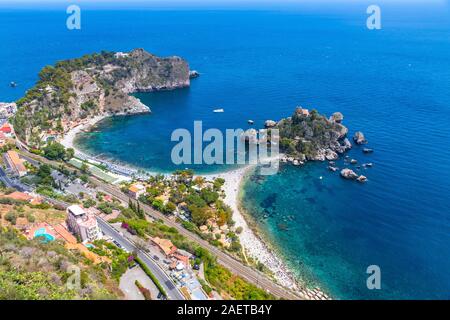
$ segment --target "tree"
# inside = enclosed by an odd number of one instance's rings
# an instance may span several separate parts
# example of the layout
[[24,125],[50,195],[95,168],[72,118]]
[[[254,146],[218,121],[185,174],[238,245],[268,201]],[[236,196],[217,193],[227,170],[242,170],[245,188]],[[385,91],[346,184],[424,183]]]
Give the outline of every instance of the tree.
[[204,225],[208,219],[212,217],[212,213],[210,208],[206,206],[204,207],[199,207],[195,205],[191,205],[187,208],[190,212],[192,217],[192,221],[198,226]]
[[36,175],[39,179],[39,180],[38,184],[41,185],[52,186],[56,183],[51,175],[51,170],[52,170],[50,166],[46,164],[42,164],[39,168],[36,174]]
[[165,212],[168,213],[173,213],[176,209],[177,208],[175,204],[174,203],[169,201],[165,206]]
[[10,223],[14,225],[16,224],[16,220],[17,218],[14,212],[10,211],[5,215],[5,220],[9,221]]
[[51,160],[62,160],[64,159],[66,155],[66,151],[63,145],[57,142],[51,142],[43,149],[45,157]]
[[216,192],[208,188],[202,188],[200,194],[201,194],[201,198],[208,204],[212,204],[213,203],[219,198],[219,194]]
[[67,161],[73,158],[75,154],[75,150],[73,148],[69,148],[67,149],[66,150],[65,157],[64,157]]
[[83,162],[80,169],[82,172],[87,174],[88,172],[89,174],[89,167],[87,163],[87,161],[83,161]]

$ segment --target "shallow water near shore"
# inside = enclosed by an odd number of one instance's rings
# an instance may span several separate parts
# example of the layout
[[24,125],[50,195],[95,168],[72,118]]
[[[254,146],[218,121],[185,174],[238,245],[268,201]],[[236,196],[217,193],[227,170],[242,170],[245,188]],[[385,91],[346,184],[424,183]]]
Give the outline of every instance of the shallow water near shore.
[[[370,179],[365,185],[347,181],[327,170],[325,163],[310,163],[303,167],[283,166],[278,175],[262,177],[252,176],[243,185],[243,205],[299,277],[318,284],[336,298],[450,298],[450,183],[450,128],[450,38],[450,15],[448,9],[398,8],[383,10],[383,29],[372,33],[365,28],[365,6],[356,6],[348,10],[330,8],[302,11],[185,11],[86,11],[82,32],[70,32],[57,26],[65,19],[64,12],[54,11],[24,12],[0,12],[0,34],[7,49],[0,51],[0,68],[10,77],[0,89],[1,100],[17,100],[34,82],[41,67],[55,61],[101,50],[127,51],[140,46],[157,55],[180,55],[202,74],[188,89],[136,95],[153,110],[149,115],[110,118],[102,121],[93,132],[80,135],[77,143],[83,150],[151,171],[169,172],[178,168],[171,163],[170,154],[173,144],[169,135],[177,128],[192,128],[194,120],[202,120],[205,128],[248,128],[247,120],[252,119],[259,128],[268,119],[276,120],[290,115],[298,104],[329,114],[341,110],[351,134],[362,129],[375,153],[364,155],[358,146],[348,154],[362,163],[373,162],[373,168],[358,171]],[[373,264],[381,266],[382,290],[371,291],[366,288],[366,268]],[[221,171],[223,167],[199,166],[196,171],[206,173]],[[19,82],[18,88],[8,88],[8,81]],[[35,50],[42,45],[43,38],[49,50]],[[213,113],[215,108],[223,108],[225,113]]]

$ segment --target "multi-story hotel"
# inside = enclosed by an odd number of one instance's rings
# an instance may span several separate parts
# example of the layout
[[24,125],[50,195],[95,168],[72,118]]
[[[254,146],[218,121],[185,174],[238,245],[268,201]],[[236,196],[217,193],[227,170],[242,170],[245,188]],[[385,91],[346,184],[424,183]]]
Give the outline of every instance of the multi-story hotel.
[[87,212],[84,209],[77,205],[73,205],[67,208],[67,223],[70,231],[79,236],[82,242],[88,242],[93,241],[101,237],[101,233],[96,220],[95,215]]

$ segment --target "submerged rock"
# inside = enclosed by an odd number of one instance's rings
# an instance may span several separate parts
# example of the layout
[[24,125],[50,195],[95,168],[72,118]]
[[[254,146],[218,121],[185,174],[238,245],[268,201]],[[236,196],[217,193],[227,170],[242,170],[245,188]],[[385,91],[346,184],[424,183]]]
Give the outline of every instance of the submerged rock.
[[199,72],[195,70],[191,70],[189,73],[189,78],[192,79],[197,78],[201,75],[200,74]]
[[361,183],[366,182],[368,180],[366,176],[362,175],[360,175],[356,180]]
[[351,180],[354,180],[358,178],[358,176],[353,170],[346,168],[345,168],[341,170],[340,174],[343,178]]

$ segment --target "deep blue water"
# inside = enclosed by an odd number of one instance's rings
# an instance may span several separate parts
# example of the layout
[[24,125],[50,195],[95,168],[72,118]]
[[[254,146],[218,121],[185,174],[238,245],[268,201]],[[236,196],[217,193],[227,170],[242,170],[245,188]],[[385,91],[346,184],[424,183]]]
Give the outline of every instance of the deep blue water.
[[[300,277],[317,282],[334,296],[340,298],[450,298],[450,150],[450,17],[449,8],[382,7],[383,30],[370,31],[365,28],[365,5],[351,7],[302,9],[285,11],[83,11],[81,31],[68,31],[65,27],[65,10],[31,11],[0,10],[0,37],[2,45],[0,52],[0,100],[16,100],[35,82],[38,71],[45,65],[63,59],[102,50],[126,51],[140,46],[158,55],[178,55],[187,59],[192,67],[203,74],[192,82],[191,88],[170,92],[138,95],[153,110],[150,115],[105,120],[96,132],[83,136],[79,142],[86,150],[151,170],[174,170],[170,160],[170,133],[176,128],[192,128],[194,120],[203,120],[204,127],[227,128],[247,128],[246,119],[253,119],[257,128],[267,119],[279,119],[291,114],[297,104],[328,114],[341,110],[352,135],[355,130],[363,130],[375,152],[365,156],[358,147],[349,154],[361,162],[373,162],[375,167],[363,171],[370,181],[363,185],[342,180],[337,173],[327,172],[325,164],[309,164],[304,168],[285,167],[275,176],[248,179],[244,187],[244,205]],[[366,267],[373,264],[379,265],[382,273],[382,290],[371,291],[366,288]],[[212,113],[213,108],[226,109],[222,114]],[[13,89],[7,85],[14,80],[20,85]],[[203,171],[225,169],[202,167]]]

